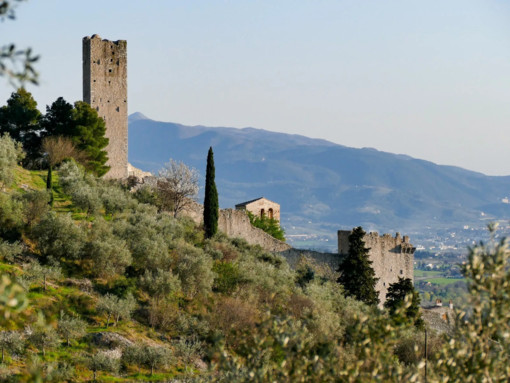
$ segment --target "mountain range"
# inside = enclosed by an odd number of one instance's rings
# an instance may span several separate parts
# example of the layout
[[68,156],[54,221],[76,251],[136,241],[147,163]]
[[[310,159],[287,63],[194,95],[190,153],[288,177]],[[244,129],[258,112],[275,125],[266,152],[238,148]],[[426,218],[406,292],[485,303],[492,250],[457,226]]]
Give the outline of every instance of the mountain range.
[[383,232],[417,232],[421,229],[485,224],[490,219],[510,219],[510,206],[506,198],[510,196],[510,176],[490,176],[456,167],[439,165],[405,155],[393,154],[370,148],[351,148],[324,140],[251,128],[242,129],[221,127],[187,126],[175,123],[154,121],[138,112],[129,116],[129,162],[142,170],[157,172],[170,158],[183,162],[199,170],[203,184],[208,147],[213,146],[216,170],[216,183],[222,208],[233,207],[238,203],[263,196],[281,204],[282,224],[288,234],[333,234],[338,230],[361,225],[367,230]]

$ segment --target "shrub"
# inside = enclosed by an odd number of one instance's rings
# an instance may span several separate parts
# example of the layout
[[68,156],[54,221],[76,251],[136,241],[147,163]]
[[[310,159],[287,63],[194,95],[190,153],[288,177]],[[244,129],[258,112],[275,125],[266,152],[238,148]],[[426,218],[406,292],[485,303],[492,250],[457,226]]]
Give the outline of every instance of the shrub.
[[238,265],[233,263],[227,262],[214,262],[213,270],[216,274],[213,286],[213,290],[225,294],[231,294],[236,288],[241,281],[241,276],[239,270]]
[[199,294],[205,294],[211,291],[212,286],[214,279],[214,274],[212,271],[212,259],[200,249],[194,247],[187,244],[180,244],[175,251],[176,253],[176,263],[175,272],[180,278],[183,291],[188,297],[192,298]]
[[5,261],[12,263],[15,259],[17,257],[21,255],[23,250],[23,246],[19,242],[11,243],[6,242],[1,239],[0,240],[0,258]]
[[39,221],[49,211],[50,194],[46,191],[32,191],[25,193],[22,197],[24,214],[23,215],[25,223],[29,226],[31,226]]
[[29,342],[41,351],[44,356],[47,349],[56,348],[59,344],[60,340],[55,329],[47,324],[40,317],[37,322],[30,326],[25,330]]
[[139,283],[140,287],[152,297],[158,300],[176,292],[180,291],[181,285],[179,278],[170,271],[165,271],[158,268],[156,271],[152,272],[148,270],[140,277]]
[[46,291],[47,283],[47,279],[59,279],[62,275],[62,271],[59,265],[51,259],[48,265],[42,265],[35,261],[34,261],[25,268],[26,272],[31,281],[38,283],[42,283],[44,291]]
[[97,373],[99,371],[117,372],[120,367],[120,359],[111,353],[113,352],[103,351],[99,351],[94,354],[89,356],[87,360],[87,364],[89,368],[93,373],[93,380],[96,381]]
[[265,214],[260,217],[256,216],[247,210],[247,213],[251,224],[255,227],[259,228],[273,237],[281,241],[285,241],[285,233],[284,229],[280,227],[280,222],[273,218],[268,218]]
[[57,328],[58,332],[66,341],[67,346],[71,345],[70,344],[70,340],[76,339],[81,337],[86,334],[86,323],[82,320],[76,317],[72,317],[67,315],[61,311],[60,317]]
[[225,297],[216,303],[212,317],[213,328],[219,329],[226,335],[228,343],[235,343],[239,341],[236,337],[237,336],[236,332],[244,330],[243,331],[254,328],[258,318],[258,311],[255,305],[243,299],[237,298]]
[[52,256],[58,259],[80,259],[83,253],[83,249],[85,242],[85,234],[80,226],[76,225],[69,214],[65,215],[58,215],[53,212],[49,212],[33,229],[32,234],[42,255],[46,257]]
[[126,320],[130,319],[132,314],[136,307],[136,301],[130,293],[124,300],[114,295],[110,294],[107,294],[98,300],[97,307],[98,312],[107,314],[107,320],[106,327],[108,327],[112,317],[115,321],[116,325],[121,318]]
[[143,365],[151,369],[151,377],[154,373],[154,369],[156,369],[168,365],[171,360],[172,354],[170,349],[162,346],[153,346],[142,344],[136,344],[125,348],[123,355],[124,362],[139,365]]
[[0,187],[2,188],[9,185],[13,182],[14,178],[13,172],[18,162],[22,160],[24,156],[21,143],[19,143],[10,138],[10,136],[6,133],[0,136]]
[[22,334],[16,331],[0,331],[0,339],[1,359],[1,363],[4,364],[5,360],[5,354],[6,352],[12,355],[20,355],[24,352],[25,348],[25,344],[24,339]]
[[143,204],[148,204],[156,206],[160,205],[158,203],[158,201],[157,194],[151,186],[147,185],[144,185],[140,187],[133,193],[134,198],[139,202]]
[[118,187],[114,186],[102,186],[99,190],[100,199],[105,210],[105,213],[112,215],[116,213],[121,212],[128,208],[132,206],[134,201],[129,197],[125,191]]
[[23,207],[22,203],[18,198],[14,198],[11,196],[0,191],[0,237],[7,239],[18,239],[22,229],[23,223],[22,219],[23,215]]
[[94,264],[92,274],[104,278],[109,278],[124,273],[125,269],[132,263],[132,257],[125,241],[115,236],[110,225],[102,219],[96,219],[93,224],[89,234],[89,238],[84,250],[84,254],[92,259]]

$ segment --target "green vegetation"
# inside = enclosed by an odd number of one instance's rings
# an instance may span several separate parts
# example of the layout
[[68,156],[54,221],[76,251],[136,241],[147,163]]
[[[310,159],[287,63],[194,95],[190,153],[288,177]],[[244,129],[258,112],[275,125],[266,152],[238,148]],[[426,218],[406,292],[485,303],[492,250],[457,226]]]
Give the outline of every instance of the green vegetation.
[[215,181],[215,175],[214,156],[212,148],[211,146],[208,151],[206,172],[204,206],[204,222],[205,238],[211,238],[217,233],[218,227],[219,206],[218,197]]
[[285,241],[285,233],[284,229],[280,227],[279,221],[273,218],[268,218],[265,214],[260,217],[256,216],[247,210],[248,217],[249,215],[250,223],[255,227],[261,229],[275,238],[282,241]]
[[105,137],[106,128],[104,120],[97,115],[97,111],[84,102],[78,100],[73,106],[60,97],[46,110],[46,114],[42,116],[37,108],[37,104],[30,93],[23,88],[19,88],[16,92],[12,93],[6,105],[0,107],[0,134],[7,134],[15,140],[21,143],[26,154],[24,161],[24,166],[34,169],[41,168],[48,168],[48,190],[51,185],[50,176],[52,167],[71,157],[80,162],[91,172],[98,176],[103,176],[110,168],[105,165],[108,159],[106,149],[109,140]]
[[420,310],[420,299],[419,294],[414,288],[412,280],[408,278],[403,278],[399,277],[398,281],[389,285],[384,307],[389,310],[389,313],[396,322],[399,323],[403,321],[407,321],[422,329],[424,325]]
[[[209,237],[188,218],[175,218],[173,213],[151,203],[154,199],[128,192],[128,186],[95,177],[74,161],[66,160],[53,172],[54,206],[49,206],[44,171],[30,171],[13,166],[5,167],[5,177],[10,181],[0,193],[0,348],[2,352],[1,381],[160,381],[169,380],[203,382],[366,382],[420,381],[425,374],[423,334],[420,328],[418,298],[407,279],[389,287],[387,309],[378,309],[374,275],[368,259],[361,228],[356,228],[350,238],[350,251],[340,277],[328,267],[301,260],[296,270],[292,270],[283,258],[247,244],[246,240],[226,238],[221,232]],[[507,381],[509,339],[506,335],[510,305],[507,286],[510,254],[506,240],[475,247],[462,271],[468,280],[470,316],[460,315],[450,335],[438,335],[429,328],[429,381],[481,381],[488,376],[497,381]],[[12,147],[13,141],[6,137],[4,144]]]
[[349,251],[339,270],[341,274],[337,282],[344,287],[346,295],[350,296],[369,305],[376,305],[379,303],[378,292],[374,289],[378,279],[375,276],[374,269],[371,267],[372,261],[369,260],[368,254],[370,249],[366,248],[363,240],[365,233],[361,227],[356,227],[348,237],[349,243]]

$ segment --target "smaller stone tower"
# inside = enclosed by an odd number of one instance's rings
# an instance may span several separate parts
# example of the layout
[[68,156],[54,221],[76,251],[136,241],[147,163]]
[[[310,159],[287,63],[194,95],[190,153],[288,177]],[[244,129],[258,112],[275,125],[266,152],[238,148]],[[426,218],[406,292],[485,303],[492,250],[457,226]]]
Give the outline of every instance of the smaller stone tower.
[[128,130],[127,107],[127,42],[123,40],[114,41],[104,40],[96,34],[91,37],[83,37],[83,100],[91,105],[106,122],[106,137],[110,139],[107,147],[109,171],[104,178],[126,178],[128,174]]
[[[363,239],[365,243],[365,247],[370,249],[369,254],[369,259],[373,262],[372,266],[375,272],[375,277],[379,279],[376,285],[376,289],[379,294],[380,306],[384,304],[389,285],[398,281],[399,277],[411,279],[414,284],[414,253],[416,249],[411,243],[408,236],[401,237],[399,232],[394,238],[389,234],[385,234],[381,236],[376,232],[366,233]],[[349,248],[349,242],[348,238],[352,231],[338,230],[338,254],[347,255]]]

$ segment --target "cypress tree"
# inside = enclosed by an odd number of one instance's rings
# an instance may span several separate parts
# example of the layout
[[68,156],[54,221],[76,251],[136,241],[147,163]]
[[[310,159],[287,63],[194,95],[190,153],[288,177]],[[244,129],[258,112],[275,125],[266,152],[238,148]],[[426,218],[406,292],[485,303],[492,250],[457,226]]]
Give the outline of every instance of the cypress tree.
[[211,146],[208,153],[207,162],[205,186],[204,211],[204,223],[205,237],[210,238],[216,234],[218,227],[218,220],[219,210],[218,195],[215,183],[215,174],[214,157],[212,148]]
[[375,272],[371,265],[373,263],[369,259],[369,253],[370,249],[365,247],[364,237],[365,233],[362,227],[356,227],[349,236],[349,249],[348,254],[338,270],[342,273],[337,282],[344,286],[346,296],[351,296],[369,305],[376,305],[379,303],[378,292],[374,289],[379,278],[375,278]]
[[50,206],[53,206],[53,199],[54,201],[52,186],[52,166],[50,163],[48,169],[47,178],[46,187],[50,194],[50,200],[49,202]]
[[52,167],[50,164],[48,168],[47,179],[46,186],[47,190],[51,190],[52,188]]

